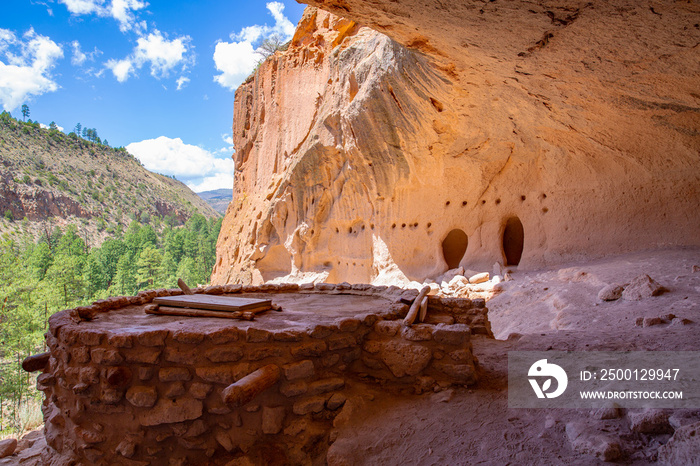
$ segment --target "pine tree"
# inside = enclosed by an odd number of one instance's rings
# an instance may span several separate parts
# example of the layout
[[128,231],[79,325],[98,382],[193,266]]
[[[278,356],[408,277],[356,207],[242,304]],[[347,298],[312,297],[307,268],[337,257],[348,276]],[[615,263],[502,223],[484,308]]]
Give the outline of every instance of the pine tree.
[[21,110],[23,117],[23,121],[27,122],[26,121],[26,118],[28,118],[30,114],[30,111],[28,105],[24,104],[23,104],[21,108]]

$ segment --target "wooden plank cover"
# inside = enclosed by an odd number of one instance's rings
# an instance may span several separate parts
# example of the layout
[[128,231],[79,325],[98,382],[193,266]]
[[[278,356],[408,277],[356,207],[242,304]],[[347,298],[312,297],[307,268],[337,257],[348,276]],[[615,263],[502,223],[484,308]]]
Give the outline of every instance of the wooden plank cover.
[[239,311],[261,311],[271,309],[272,305],[270,300],[211,295],[194,294],[196,295],[187,295],[160,297],[154,298],[153,303],[166,306],[201,309],[232,312]]

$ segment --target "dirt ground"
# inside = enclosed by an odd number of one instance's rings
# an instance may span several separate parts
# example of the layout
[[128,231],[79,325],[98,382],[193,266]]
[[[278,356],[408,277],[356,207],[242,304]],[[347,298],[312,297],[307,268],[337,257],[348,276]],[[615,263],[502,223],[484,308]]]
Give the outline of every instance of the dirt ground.
[[[380,464],[384,465],[561,464],[602,464],[604,457],[599,451],[570,441],[566,426],[572,423],[585,426],[588,438],[604,438],[619,446],[618,464],[656,464],[658,449],[671,438],[672,431],[658,434],[633,431],[630,427],[630,410],[621,410],[619,416],[611,419],[601,419],[589,410],[557,409],[523,409],[507,408],[507,360],[509,351],[520,350],[598,351],[635,350],[661,351],[700,350],[700,248],[642,252],[534,271],[511,270],[511,280],[503,282],[503,292],[488,302],[489,316],[496,339],[473,337],[473,349],[480,362],[481,374],[478,386],[472,389],[456,388],[424,395],[400,395],[358,384],[346,422],[339,421],[327,458],[330,465]],[[609,283],[626,284],[641,274],[647,274],[669,291],[638,301],[619,300],[606,302],[598,300],[598,292]],[[0,461],[0,465],[36,463],[43,439],[39,437],[13,456]],[[676,321],[644,327],[636,325],[638,318],[667,316],[674,313]],[[681,413],[692,422],[700,422],[700,410]],[[674,464],[698,464],[691,459]]]
[[[483,372],[476,389],[455,389],[433,394],[398,398],[377,391],[372,401],[367,400],[352,421],[341,430],[329,453],[329,460],[338,464],[411,464],[419,465],[526,464],[550,465],[563,464],[603,464],[602,458],[575,448],[565,432],[566,424],[573,421],[585,424],[593,431],[619,442],[621,454],[616,462],[622,464],[657,464],[657,448],[669,440],[670,433],[654,435],[631,431],[626,409],[618,419],[600,420],[589,410],[547,409],[509,409],[507,401],[507,353],[516,350],[603,351],[632,350],[700,350],[700,266],[700,249],[675,249],[631,254],[530,272],[512,270],[512,280],[504,282],[504,292],[488,301],[489,317],[498,340],[473,338],[473,347]],[[600,301],[597,296],[600,289],[611,283],[626,284],[640,274],[647,274],[669,290],[665,293],[639,301]],[[646,327],[635,326],[637,318],[663,316],[670,313],[694,322],[686,325],[663,324]],[[690,412],[690,416],[700,416],[699,412]]]

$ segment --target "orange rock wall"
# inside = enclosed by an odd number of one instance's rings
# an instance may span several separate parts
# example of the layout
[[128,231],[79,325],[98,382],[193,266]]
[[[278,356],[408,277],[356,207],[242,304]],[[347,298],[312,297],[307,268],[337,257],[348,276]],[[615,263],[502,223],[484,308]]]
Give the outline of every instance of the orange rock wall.
[[631,1],[557,2],[369,2],[351,0],[309,2],[388,34],[408,48],[374,31],[315,9],[308,9],[288,50],[271,58],[236,93],[234,119],[236,174],[234,200],[227,213],[219,240],[213,283],[259,283],[277,278],[359,282],[422,281],[448,270],[441,244],[453,228],[463,229],[469,239],[461,264],[467,268],[490,270],[493,262],[504,262],[503,233],[508,218],[519,217],[524,233],[521,266],[527,268],[641,249],[700,244],[700,95],[696,86],[700,79],[700,8],[697,3],[660,1],[652,6]]

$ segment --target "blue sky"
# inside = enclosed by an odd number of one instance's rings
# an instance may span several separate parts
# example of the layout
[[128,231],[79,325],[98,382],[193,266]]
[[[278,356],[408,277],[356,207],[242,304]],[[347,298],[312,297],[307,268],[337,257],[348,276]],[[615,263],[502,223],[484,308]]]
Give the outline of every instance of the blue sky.
[[231,136],[234,90],[253,70],[259,57],[254,51],[264,38],[276,33],[286,41],[290,38],[305,6],[289,0],[261,1],[210,0],[206,1],[166,0],[5,0],[0,18],[0,106],[19,118],[21,104],[29,105],[31,119],[46,125],[53,121],[67,133],[78,123],[95,130],[114,147],[124,146],[153,171],[177,177],[197,192],[232,186]]

